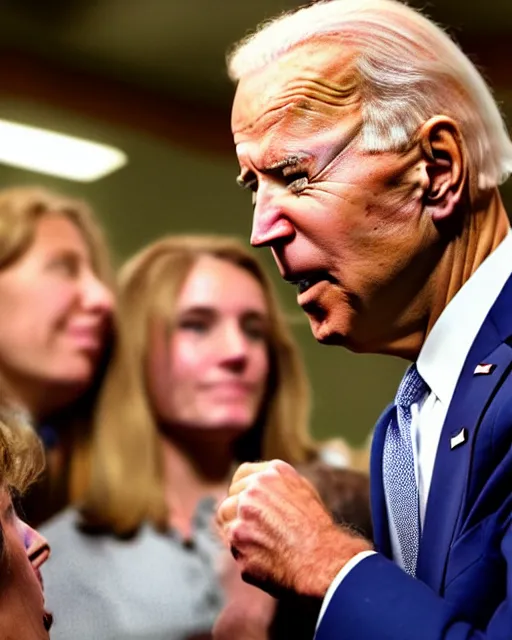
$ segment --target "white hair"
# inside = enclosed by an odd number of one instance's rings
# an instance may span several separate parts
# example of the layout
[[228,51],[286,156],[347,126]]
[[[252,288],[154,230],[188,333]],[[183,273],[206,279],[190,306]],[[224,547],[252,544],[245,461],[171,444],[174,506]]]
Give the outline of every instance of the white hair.
[[512,144],[499,110],[488,86],[474,65],[442,29],[415,10],[396,0],[326,0],[280,16],[260,26],[257,31],[240,42],[228,56],[228,69],[231,79],[237,82],[244,76],[262,68],[299,44],[326,36],[335,36],[357,50],[356,67],[360,76],[363,110],[362,140],[366,151],[402,150],[410,145],[419,127],[434,115],[447,115],[458,123],[466,146],[472,175],[477,175],[480,189],[492,188],[506,180],[512,171]]

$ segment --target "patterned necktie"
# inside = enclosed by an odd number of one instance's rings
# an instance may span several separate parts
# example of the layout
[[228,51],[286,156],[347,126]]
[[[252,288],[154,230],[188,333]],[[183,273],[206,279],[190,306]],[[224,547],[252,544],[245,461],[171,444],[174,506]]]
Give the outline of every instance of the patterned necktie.
[[386,433],[383,455],[383,472],[384,488],[390,512],[396,531],[402,558],[402,565],[405,571],[411,575],[415,574],[418,553],[420,533],[419,506],[419,498],[415,475],[411,431],[411,405],[422,399],[429,389],[418,372],[415,363],[407,369],[400,385],[395,399],[396,413],[393,417]]

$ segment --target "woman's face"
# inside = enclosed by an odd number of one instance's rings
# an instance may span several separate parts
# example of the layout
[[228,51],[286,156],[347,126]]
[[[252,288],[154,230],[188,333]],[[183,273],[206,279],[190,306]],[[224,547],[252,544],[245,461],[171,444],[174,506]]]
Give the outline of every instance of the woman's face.
[[268,323],[268,310],[263,290],[257,280],[247,271],[227,261],[204,255],[198,260],[185,281],[177,302],[175,330],[168,337],[163,323],[156,322],[152,327],[149,355],[149,388],[157,415],[161,421],[183,427],[214,428],[230,428],[237,434],[253,426],[262,404],[269,372],[269,361],[267,345]]
[[94,273],[88,249],[80,230],[66,216],[48,213],[38,221],[33,243],[20,259],[0,272],[0,370],[13,385],[14,391],[38,385],[51,390],[62,388],[85,390],[92,380],[102,353],[110,319],[113,302],[111,293]]
[[51,617],[45,610],[40,568],[50,555],[50,549],[45,539],[18,518],[15,511],[8,491],[3,487],[0,492],[0,638],[15,638],[19,640],[47,640]]

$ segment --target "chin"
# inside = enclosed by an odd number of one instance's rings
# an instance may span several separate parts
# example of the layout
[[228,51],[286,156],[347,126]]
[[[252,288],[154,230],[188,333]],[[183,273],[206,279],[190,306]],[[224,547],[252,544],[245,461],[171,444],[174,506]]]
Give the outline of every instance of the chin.
[[311,321],[311,328],[314,338],[321,344],[342,347],[354,353],[363,354],[376,354],[389,353],[396,355],[394,352],[385,350],[379,342],[372,340],[367,336],[358,336],[354,330],[342,332],[336,327],[330,326],[327,322],[319,323]]
[[235,412],[232,411],[228,412],[220,412],[218,413],[212,412],[208,418],[204,423],[205,427],[213,430],[216,429],[225,429],[237,431],[245,431],[251,428],[255,420],[255,415],[246,411]]
[[322,318],[309,316],[310,325],[313,336],[320,344],[326,345],[342,347],[356,353],[367,353],[373,351],[369,348],[369,342],[358,340],[354,326],[350,325],[346,318],[334,318],[324,315]]
[[316,297],[302,306],[309,320],[312,333],[315,339],[321,344],[345,347],[352,351],[360,351],[355,342],[356,327],[360,326],[364,310],[358,297],[353,294],[335,287],[329,287],[324,295]]
[[319,343],[326,345],[342,346],[347,347],[347,339],[345,335],[325,317],[320,319],[309,316],[310,325],[313,336]]
[[80,388],[86,388],[91,384],[96,372],[96,368],[92,362],[81,360],[77,362],[75,359],[66,363],[62,363],[54,372],[53,379],[55,383],[64,386],[76,386]]

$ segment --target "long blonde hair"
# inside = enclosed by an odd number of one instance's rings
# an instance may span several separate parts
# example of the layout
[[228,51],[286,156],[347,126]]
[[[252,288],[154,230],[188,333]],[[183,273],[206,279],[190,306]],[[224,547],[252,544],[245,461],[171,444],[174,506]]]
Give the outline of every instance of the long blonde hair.
[[[45,215],[54,214],[61,215],[67,218],[77,227],[83,238],[89,251],[93,270],[99,279],[110,288],[114,288],[114,278],[105,238],[92,210],[86,202],[66,196],[39,186],[21,186],[0,190],[0,270],[7,269],[23,256],[30,248],[34,239],[38,222]],[[89,413],[105,367],[101,364],[88,392],[71,407],[62,411],[62,415],[51,417],[61,423],[65,430],[66,446],[66,467],[58,477],[48,479],[48,485],[42,489],[44,496],[36,495],[34,502],[35,510],[40,511],[40,507],[35,502],[47,504],[49,513],[65,505],[62,502],[79,500],[82,492],[86,474],[88,440],[91,417]],[[0,379],[5,395],[11,394],[11,400],[15,401],[14,392],[8,388],[8,384]]]
[[185,280],[200,256],[208,255],[230,262],[249,272],[260,283],[267,302],[270,326],[268,344],[271,366],[265,407],[260,420],[239,442],[236,457],[241,461],[278,457],[294,464],[312,458],[316,450],[308,431],[309,413],[309,388],[299,353],[279,306],[271,282],[252,254],[237,239],[214,236],[171,236],[156,242],[141,251],[126,264],[121,272],[119,286],[119,336],[115,352],[107,372],[95,419],[91,466],[91,480],[82,510],[88,521],[119,533],[133,531],[145,520],[149,520],[159,527],[165,527],[168,519],[163,492],[163,481],[156,422],[146,393],[145,369],[150,321],[156,318],[172,323],[178,297]]

